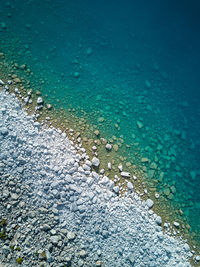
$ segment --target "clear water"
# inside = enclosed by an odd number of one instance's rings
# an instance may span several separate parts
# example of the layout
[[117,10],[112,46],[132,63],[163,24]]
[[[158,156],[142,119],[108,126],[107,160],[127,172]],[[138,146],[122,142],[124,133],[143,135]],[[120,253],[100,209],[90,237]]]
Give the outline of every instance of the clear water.
[[[53,103],[58,107],[69,108],[86,111],[88,119],[100,129],[109,139],[113,136],[122,136],[125,143],[130,145],[130,149],[123,151],[131,163],[135,163],[135,153],[139,153],[140,157],[147,157],[158,166],[154,173],[149,164],[141,164],[150,184],[155,178],[158,182],[154,184],[158,192],[166,196],[176,208],[181,208],[191,228],[191,234],[200,243],[200,121],[200,89],[199,84],[200,70],[199,66],[200,54],[199,14],[200,8],[198,1],[170,1],[148,0],[120,1],[104,0],[66,1],[12,0],[0,3],[0,22],[5,23],[6,27],[1,23],[0,39],[1,49],[21,64],[26,63],[34,73],[40,72],[44,82],[36,81],[32,77],[35,88],[48,95],[48,102]],[[137,121],[142,122],[143,128],[138,128]],[[105,119],[103,123],[98,120],[101,116]],[[121,129],[115,127],[116,122]]]

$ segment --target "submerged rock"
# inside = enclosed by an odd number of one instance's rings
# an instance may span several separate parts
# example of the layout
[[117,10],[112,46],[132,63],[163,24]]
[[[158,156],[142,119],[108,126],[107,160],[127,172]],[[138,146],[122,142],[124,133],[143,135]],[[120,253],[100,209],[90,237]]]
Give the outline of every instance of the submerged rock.
[[43,101],[42,97],[38,97],[37,100],[37,104],[39,105],[43,104],[44,101]]
[[112,149],[112,145],[110,144],[106,144],[106,149],[109,151],[113,150]]

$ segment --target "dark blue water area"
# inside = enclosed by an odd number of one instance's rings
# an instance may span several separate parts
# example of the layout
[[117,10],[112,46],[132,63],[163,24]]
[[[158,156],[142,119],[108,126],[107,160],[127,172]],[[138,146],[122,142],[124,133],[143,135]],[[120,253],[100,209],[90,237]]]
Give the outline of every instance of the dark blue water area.
[[27,63],[35,74],[39,69],[46,82],[38,88],[44,94],[48,94],[48,101],[55,104],[55,98],[59,99],[59,106],[66,108],[72,107],[86,111],[91,122],[97,125],[110,139],[113,135],[123,137],[124,142],[132,146],[126,153],[133,165],[135,161],[135,152],[139,152],[140,157],[149,157],[149,163],[140,163],[149,183],[153,179],[158,181],[155,186],[158,192],[166,196],[177,208],[181,208],[196,238],[200,242],[200,104],[200,88],[199,84],[200,72],[199,64],[200,60],[200,6],[199,1],[163,1],[156,0],[150,1],[145,0],[119,1],[104,0],[66,1],[30,1],[14,1],[1,2],[0,21],[6,24],[6,28],[1,24],[2,28],[0,34],[1,48],[5,50],[11,47],[6,45],[16,39],[22,41],[15,51],[20,64]]

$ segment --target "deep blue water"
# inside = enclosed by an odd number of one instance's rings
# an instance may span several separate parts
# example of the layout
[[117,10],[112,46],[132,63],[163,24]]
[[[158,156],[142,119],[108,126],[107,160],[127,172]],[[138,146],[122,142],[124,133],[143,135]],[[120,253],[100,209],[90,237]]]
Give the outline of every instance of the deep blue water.
[[[4,51],[12,51],[15,45],[13,57],[17,59],[20,64],[27,63],[34,73],[40,72],[46,81],[42,85],[37,82],[35,88],[48,95],[48,101],[54,103],[56,98],[60,100],[59,106],[66,108],[72,107],[86,111],[92,123],[97,125],[109,137],[123,135],[124,142],[132,146],[125,154],[134,165],[134,152],[139,151],[140,155],[147,157],[158,166],[153,174],[151,166],[143,164],[143,168],[148,180],[155,179],[159,180],[157,191],[162,194],[164,189],[169,189],[174,205],[182,209],[192,229],[200,243],[200,107],[200,88],[199,84],[200,72],[199,64],[200,60],[200,15],[200,6],[197,1],[163,1],[155,0],[151,1],[143,0],[109,1],[102,0],[94,1],[90,0],[80,1],[76,0],[64,1],[34,1],[12,0],[0,3],[0,22],[6,23],[6,28],[0,31],[0,48]],[[105,117],[105,123],[98,123],[99,117]],[[143,126],[140,130],[136,121],[142,122]],[[114,123],[120,124],[120,130],[116,129]],[[177,191],[172,190],[173,185]],[[16,43],[16,39],[21,42]]]

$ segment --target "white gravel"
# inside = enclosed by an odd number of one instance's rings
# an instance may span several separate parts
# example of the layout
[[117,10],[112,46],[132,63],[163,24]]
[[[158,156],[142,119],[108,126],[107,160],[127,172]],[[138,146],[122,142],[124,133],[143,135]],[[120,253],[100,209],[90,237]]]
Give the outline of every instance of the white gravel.
[[[132,266],[144,267],[149,266],[181,267],[190,266],[188,259],[192,254],[188,250],[188,246],[183,240],[170,236],[162,231],[160,218],[150,209],[154,203],[149,200],[146,202],[141,200],[138,195],[132,192],[133,186],[129,183],[130,191],[124,199],[117,196],[118,188],[113,182],[103,176],[91,171],[91,164],[80,165],[80,159],[87,161],[88,158],[84,152],[77,153],[72,143],[57,130],[53,128],[47,128],[34,121],[33,117],[29,116],[22,109],[17,99],[4,91],[0,91],[0,160],[3,176],[0,188],[2,208],[0,208],[1,216],[8,217],[8,229],[12,227],[15,218],[18,226],[14,235],[6,242],[5,246],[9,247],[11,243],[17,240],[21,247],[21,251],[17,253],[22,256],[24,260],[21,266],[39,266],[43,259],[35,258],[35,248],[46,251],[47,261],[44,266],[63,266],[71,261],[71,266],[107,266],[111,267]],[[0,257],[5,266],[16,266],[12,253],[3,248],[3,241],[0,240]],[[93,160],[92,164],[97,165],[97,159]]]

